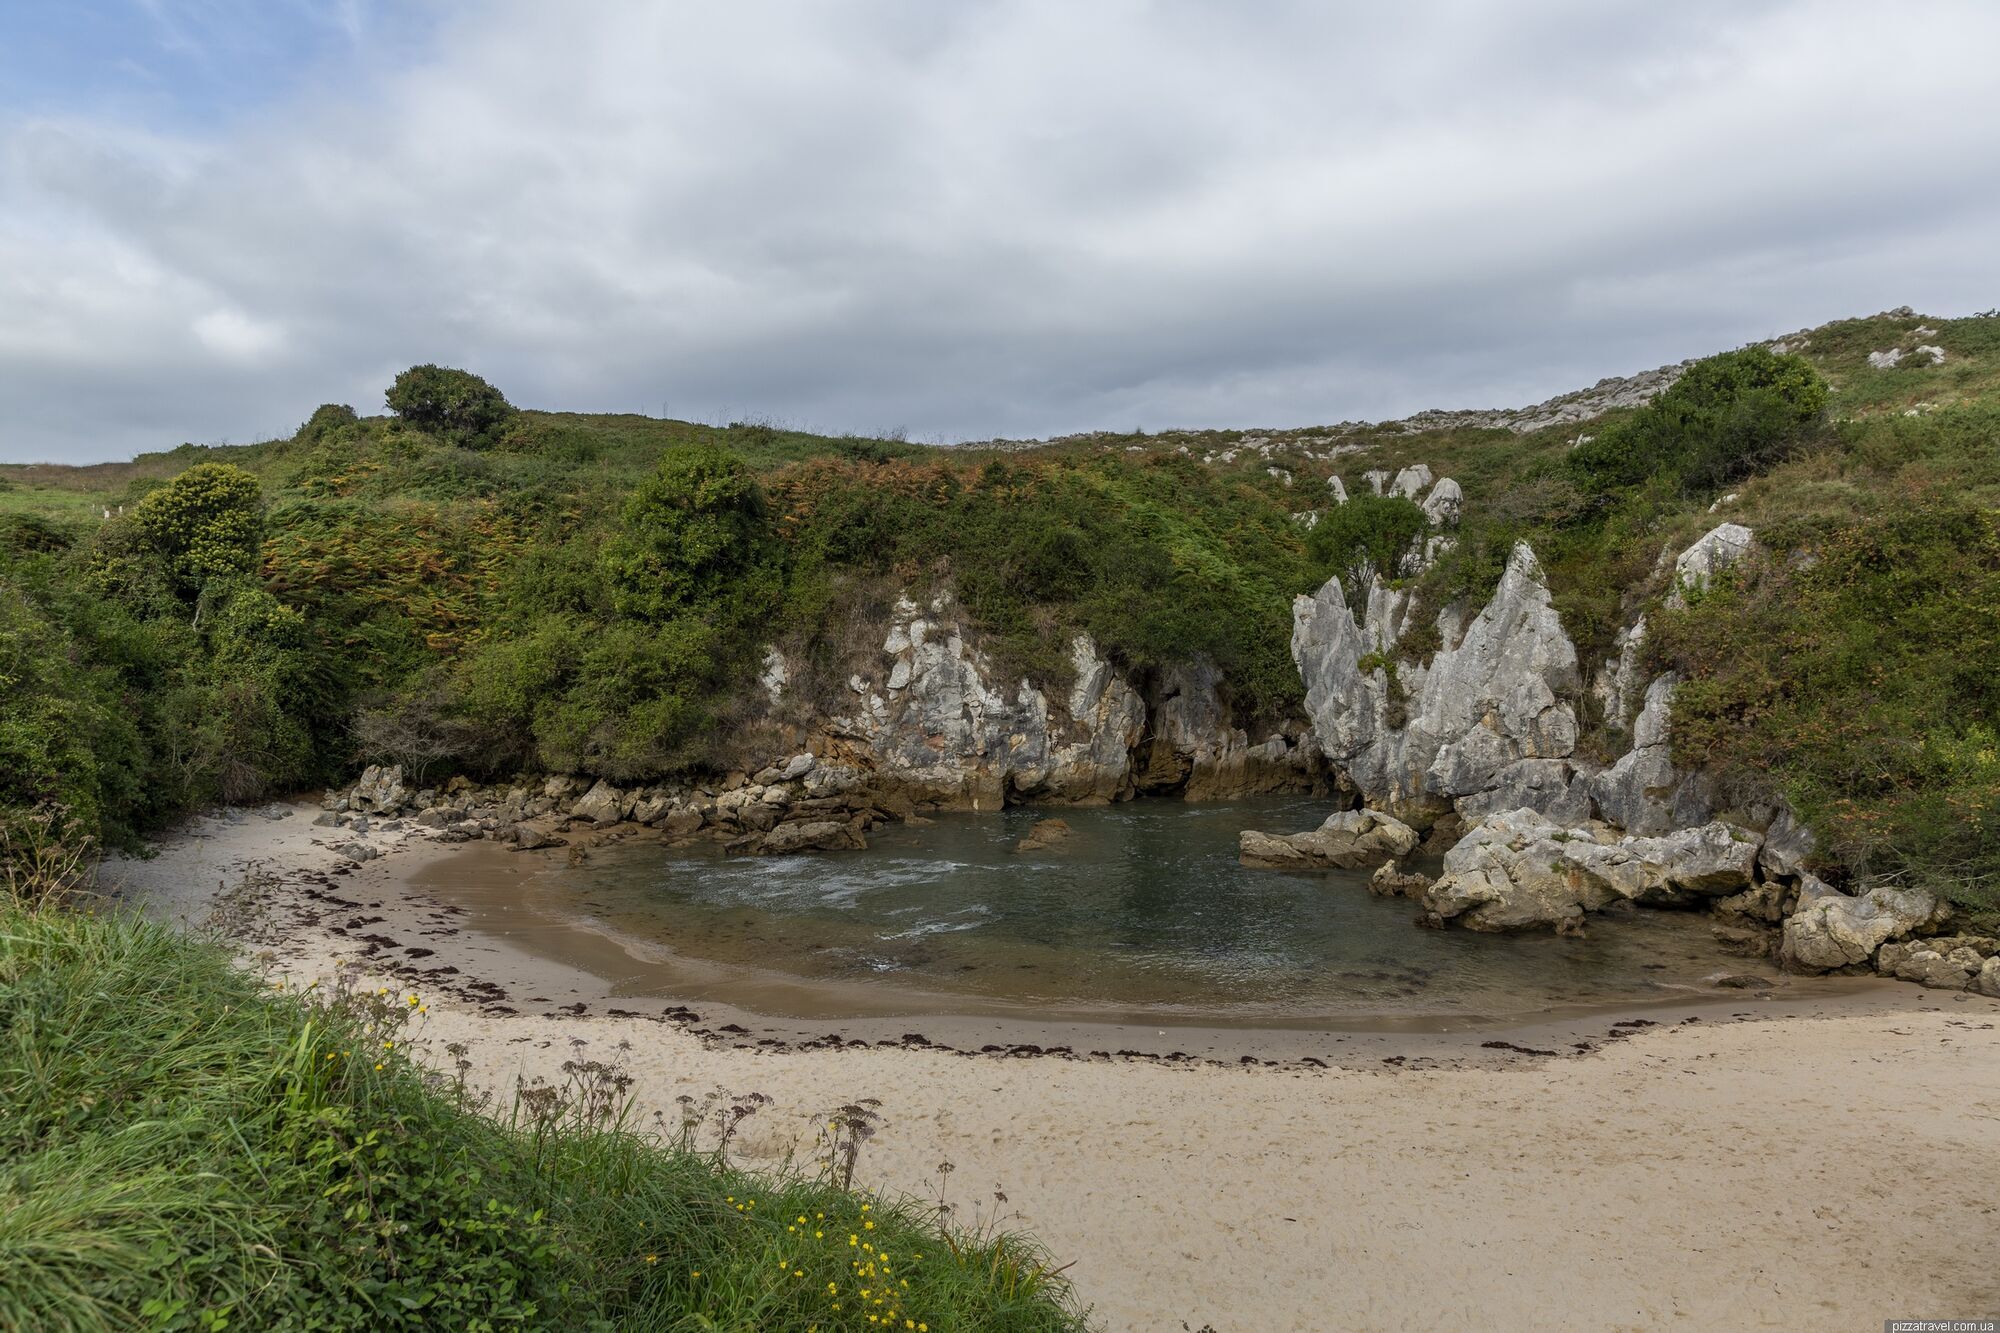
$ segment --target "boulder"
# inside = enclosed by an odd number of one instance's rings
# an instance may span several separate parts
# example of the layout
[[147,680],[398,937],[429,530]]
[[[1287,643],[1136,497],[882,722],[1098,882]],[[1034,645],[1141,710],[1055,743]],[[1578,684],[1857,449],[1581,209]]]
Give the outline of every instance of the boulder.
[[1433,473],[1427,464],[1418,463],[1401,469],[1389,484],[1388,494],[1414,501],[1433,481]]
[[1752,834],[1721,821],[1656,837],[1624,837],[1606,845],[1583,839],[1565,843],[1565,858],[1630,901],[1653,906],[1686,906],[1696,901],[1737,894],[1752,887],[1759,840]]
[[1876,955],[1875,965],[1878,972],[1932,988],[1964,990],[1980,977],[1989,958],[2000,952],[2000,941],[1985,937],[1954,936],[1884,943]]
[[414,820],[418,826],[431,829],[443,829],[457,821],[457,812],[445,807],[434,807],[420,811]]
[[635,822],[657,827],[674,807],[674,798],[664,792],[655,791],[638,797],[633,803],[628,817]]
[[363,773],[352,790],[349,799],[351,809],[390,815],[400,809],[410,798],[410,792],[405,783],[402,766],[398,765],[381,766],[370,765]]
[[586,793],[572,804],[569,811],[572,818],[587,820],[600,828],[612,826],[620,821],[624,795],[614,786],[600,778]]
[[860,833],[848,822],[828,820],[816,820],[778,824],[748,848],[761,855],[784,855],[808,852],[865,849],[866,843]]
[[1404,856],[1416,847],[1419,838],[1415,831],[1389,815],[1366,809],[1334,813],[1315,831],[1279,836],[1246,829],[1239,836],[1239,858],[1245,866],[1286,870],[1341,868],[1354,868]]
[[336,845],[333,849],[336,853],[351,862],[362,863],[378,858],[382,852],[370,845],[356,840]]
[[1463,504],[1463,493],[1459,483],[1450,478],[1443,478],[1436,482],[1423,502],[1422,507],[1430,524],[1434,526],[1455,526],[1459,521]]
[[1443,875],[1427,888],[1420,899],[1427,913],[1441,921],[1455,921],[1477,931],[1505,931],[1549,927],[1574,930],[1585,914],[1617,900],[1620,896],[1608,883],[1586,870],[1571,854],[1571,842],[1596,847],[1593,835],[1565,829],[1531,810],[1522,809],[1487,816],[1445,855]]
[[1688,593],[1706,589],[1716,575],[1737,563],[1756,544],[1752,530],[1740,524],[1724,523],[1705,534],[1676,558],[1674,570],[1674,582],[1666,599],[1668,606],[1685,606]]
[[1802,881],[1799,905],[1784,924],[1781,958],[1788,967],[1800,972],[1821,972],[1868,963],[1883,944],[1898,940],[1938,924],[1946,910],[1936,897],[1923,889],[1901,889],[1878,885],[1859,897],[1844,895],[1807,874]]
[[1972,985],[1972,989],[1982,995],[2000,999],[2000,954],[1986,960]]
[[567,841],[557,835],[550,825],[540,822],[523,822],[515,825],[505,835],[513,850],[522,851],[567,846]]
[[1369,879],[1369,891],[1377,896],[1418,898],[1431,885],[1430,877],[1414,873],[1404,872],[1397,861],[1385,861]]

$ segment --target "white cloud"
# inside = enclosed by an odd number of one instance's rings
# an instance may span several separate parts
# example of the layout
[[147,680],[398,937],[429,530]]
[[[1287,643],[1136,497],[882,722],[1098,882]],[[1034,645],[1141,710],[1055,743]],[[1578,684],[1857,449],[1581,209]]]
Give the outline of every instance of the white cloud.
[[666,6],[640,0],[496,0],[452,8],[421,61],[314,76],[287,102],[204,142],[164,141],[122,124],[0,119],[0,455],[102,456],[176,441],[286,430],[329,396],[374,410],[390,369],[423,359],[467,364],[528,405],[771,416],[829,429],[905,426],[930,439],[1133,425],[1303,423],[1525,399],[1818,320],[1907,302],[1948,314],[1995,304],[2000,103],[1987,58],[2000,44],[2000,10],[1972,3],[1522,4],[1437,3],[1347,11],[1303,1],[1222,7],[1177,0],[939,6],[914,0]]

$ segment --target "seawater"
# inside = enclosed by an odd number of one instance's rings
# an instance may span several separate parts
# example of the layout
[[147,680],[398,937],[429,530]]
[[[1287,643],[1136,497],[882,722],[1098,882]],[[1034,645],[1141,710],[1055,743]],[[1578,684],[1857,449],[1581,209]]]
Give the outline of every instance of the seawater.
[[[1594,917],[1585,939],[1418,929],[1412,902],[1371,896],[1364,871],[1295,875],[1243,868],[1236,858],[1240,830],[1294,831],[1314,827],[1332,808],[1321,800],[1274,798],[1203,804],[1151,799],[1089,809],[1016,809],[879,828],[864,851],[771,858],[726,855],[710,845],[674,850],[642,838],[595,848],[580,866],[556,856],[513,858],[510,897],[544,919],[566,919],[627,946],[634,960],[666,957],[808,984],[817,1016],[837,1016],[843,993],[874,1012],[898,995],[977,999],[979,1009],[1147,1014],[1242,1024],[1276,1019],[1292,1024],[1386,1016],[1516,1016],[1569,1006],[1663,999],[1698,990],[1717,971],[1762,970],[1718,949],[1701,915],[1636,909]],[[1014,847],[1039,818],[1062,817],[1073,835],[1049,849],[1021,854]],[[645,966],[636,960],[627,989],[647,993]]]

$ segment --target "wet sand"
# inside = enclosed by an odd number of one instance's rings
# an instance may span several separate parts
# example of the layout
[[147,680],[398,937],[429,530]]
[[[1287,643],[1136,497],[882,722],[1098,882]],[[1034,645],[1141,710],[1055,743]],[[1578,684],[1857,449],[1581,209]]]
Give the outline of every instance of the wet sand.
[[810,1151],[812,1113],[861,1096],[879,1097],[887,1124],[861,1163],[868,1184],[925,1196],[945,1159],[960,1217],[1000,1212],[1050,1245],[1109,1329],[1388,1328],[1446,1320],[1493,1328],[1876,1327],[1887,1317],[1988,1316],[2000,1307],[2000,1109],[2000,1002],[1878,981],[1789,979],[1780,987],[1484,1025],[1470,1020],[1311,1033],[960,1013],[845,1018],[836,1027],[760,1018],[698,994],[621,996],[614,960],[580,969],[502,936],[467,930],[468,909],[429,899],[411,884],[465,851],[421,841],[347,872],[301,808],[283,819],[198,820],[153,858],[106,867],[127,897],[164,916],[200,921],[219,887],[261,865],[260,912],[235,924],[266,965],[300,979],[326,975],[343,958],[427,996],[429,1049],[466,1042],[480,1081],[504,1094],[519,1074],[552,1076],[578,1040],[604,1059],[623,1041],[639,1104],[675,1115],[675,1097],[726,1088],[773,1097],[739,1143],[750,1165]]

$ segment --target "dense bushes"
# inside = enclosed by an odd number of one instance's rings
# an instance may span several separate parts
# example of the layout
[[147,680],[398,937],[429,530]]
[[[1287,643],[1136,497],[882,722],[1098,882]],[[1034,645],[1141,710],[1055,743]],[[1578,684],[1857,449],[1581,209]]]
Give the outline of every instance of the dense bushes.
[[385,395],[387,406],[414,427],[454,442],[476,447],[490,444],[515,411],[498,389],[477,375],[461,370],[426,364],[412,367],[398,375]]
[[1702,494],[1765,470],[1789,457],[1819,420],[1827,402],[1827,382],[1803,356],[1776,354],[1759,345],[1695,362],[1675,384],[1629,416],[1606,425],[1569,455],[1570,467],[1586,490],[1598,495],[1660,479],[1690,494]]
[[71,812],[83,833],[129,844],[139,829],[201,804],[252,799],[304,784],[344,763],[345,698],[327,647],[302,611],[281,601],[254,578],[264,503],[255,477],[228,465],[202,464],[149,493],[133,515],[102,522],[87,540],[44,530],[37,540],[0,545],[0,815],[51,802]]
[[1114,457],[972,464],[847,463],[822,460],[774,474],[771,485],[793,560],[791,624],[809,640],[820,634],[830,586],[842,576],[873,575],[917,588],[949,585],[984,630],[999,669],[1059,686],[1067,680],[1069,634],[1084,630],[1116,661],[1142,676],[1203,657],[1220,667],[1244,720],[1280,716],[1301,694],[1289,653],[1290,599],[1324,577],[1308,556],[1297,523],[1266,495],[1182,456],[1168,453],[1133,463]]
[[2000,560],[2000,517],[1991,511],[1943,503],[1899,506],[1879,517],[1814,535],[1810,545],[1754,561],[1680,611],[1655,616],[1655,652],[1688,677],[1675,696],[1674,742],[1677,761],[1760,780],[1780,790],[1820,834],[1831,857],[1857,873],[1897,873],[1976,906],[2000,908]]
[[138,919],[0,905],[0,1327],[25,1330],[206,1329],[880,1329],[892,1309],[896,1329],[1072,1330],[1083,1327],[1049,1261],[1023,1240],[940,1232],[935,1210],[846,1192],[822,1176],[759,1177],[732,1170],[707,1133],[644,1137],[620,1119],[620,1071],[579,1056],[565,1084],[526,1090],[507,1119],[488,1119],[461,1086],[425,1073],[407,1056],[418,1006],[402,995],[281,995],[233,967],[227,953]]

